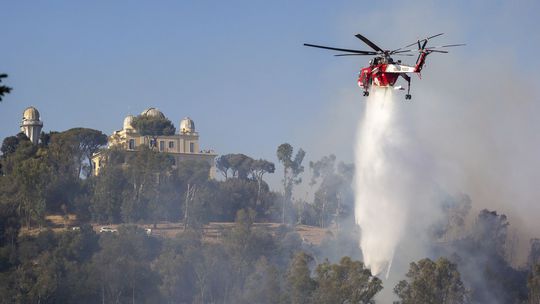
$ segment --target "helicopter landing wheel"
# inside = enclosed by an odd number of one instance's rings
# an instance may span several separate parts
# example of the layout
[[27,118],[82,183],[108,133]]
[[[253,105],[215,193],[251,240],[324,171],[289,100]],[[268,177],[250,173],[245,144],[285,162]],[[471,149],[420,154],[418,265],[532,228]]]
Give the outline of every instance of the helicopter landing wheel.
[[369,92],[368,91],[364,91],[363,94],[363,96],[369,96]]
[[413,95],[407,94],[406,93],[405,99],[407,100],[411,100],[412,96]]

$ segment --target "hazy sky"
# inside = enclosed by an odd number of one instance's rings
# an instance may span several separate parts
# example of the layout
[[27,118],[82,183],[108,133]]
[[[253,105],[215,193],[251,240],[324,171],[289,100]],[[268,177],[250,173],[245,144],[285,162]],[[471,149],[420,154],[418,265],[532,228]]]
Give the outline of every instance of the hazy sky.
[[[507,68],[538,70],[537,50],[540,46],[537,16],[540,9],[540,2],[534,1],[433,1],[418,2],[353,1],[3,1],[0,12],[2,39],[0,50],[0,72],[10,74],[5,83],[15,88],[0,104],[0,138],[17,134],[23,108],[33,105],[41,112],[45,131],[60,131],[79,126],[98,129],[108,134],[122,127],[123,118],[128,114],[137,114],[149,107],[158,107],[177,127],[181,118],[189,116],[195,121],[203,149],[213,149],[219,154],[241,152],[257,158],[262,157],[275,161],[275,148],[284,141],[307,150],[309,161],[333,151],[341,159],[352,162],[353,137],[362,108],[361,90],[356,87],[356,73],[370,59],[365,57],[341,58],[332,57],[333,52],[302,47],[303,42],[367,49],[353,34],[362,33],[384,48],[393,49],[431,34],[446,32],[432,44],[467,43],[465,48],[452,50],[451,54],[429,58],[434,61],[444,61],[446,56],[454,56],[455,68],[468,75],[477,74],[475,86],[486,86],[494,75],[487,75],[473,66],[461,64],[456,58],[480,57],[494,52],[506,59],[504,63],[494,62],[503,74]],[[429,61],[423,77],[438,78],[438,84],[444,84],[445,74]],[[413,87],[413,98],[423,93]]]

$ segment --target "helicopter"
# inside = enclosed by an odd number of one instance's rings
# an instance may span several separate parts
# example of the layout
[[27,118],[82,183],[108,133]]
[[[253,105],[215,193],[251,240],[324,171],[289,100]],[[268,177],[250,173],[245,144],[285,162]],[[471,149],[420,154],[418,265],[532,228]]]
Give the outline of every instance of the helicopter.
[[[420,77],[427,56],[432,53],[448,53],[448,51],[439,49],[459,46],[463,46],[466,44],[453,44],[429,47],[426,47],[429,40],[445,34],[441,33],[422,39],[420,39],[413,43],[394,50],[384,50],[361,34],[354,35],[374,50],[372,51],[366,51],[362,50],[338,48],[304,43],[305,46],[345,52],[342,54],[333,55],[338,57],[345,56],[376,56],[369,61],[369,66],[361,69],[358,78],[358,86],[363,89],[363,96],[369,96],[369,90],[371,86],[383,87],[384,88],[391,87],[397,90],[405,90],[402,86],[393,87],[400,76],[407,81],[407,93],[404,98],[409,101],[412,97],[410,93],[410,88],[411,78],[407,73],[415,73]],[[401,60],[394,61],[391,55],[402,56],[413,56],[412,52],[419,52],[415,66],[402,64]],[[406,49],[417,44],[418,49]]]

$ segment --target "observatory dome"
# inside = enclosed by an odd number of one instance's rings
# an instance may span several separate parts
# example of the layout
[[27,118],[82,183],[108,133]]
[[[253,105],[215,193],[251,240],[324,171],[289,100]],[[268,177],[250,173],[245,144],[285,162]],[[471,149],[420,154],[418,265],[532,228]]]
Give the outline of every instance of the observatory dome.
[[38,121],[40,120],[40,116],[39,112],[36,108],[32,107],[29,107],[25,109],[23,113],[23,120],[28,121]]
[[195,126],[194,122],[191,118],[187,117],[186,117],[180,121],[180,133],[191,133],[195,132]]
[[150,117],[161,118],[165,118],[165,115],[160,111],[156,108],[151,107],[142,112],[141,115],[147,116]]
[[124,120],[123,125],[123,129],[125,130],[134,129],[132,125],[132,124],[134,117],[133,115],[128,115]]

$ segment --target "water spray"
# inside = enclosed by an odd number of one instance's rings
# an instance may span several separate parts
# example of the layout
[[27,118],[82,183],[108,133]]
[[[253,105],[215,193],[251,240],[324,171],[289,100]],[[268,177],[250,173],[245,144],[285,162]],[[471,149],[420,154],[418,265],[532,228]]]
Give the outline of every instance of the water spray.
[[365,265],[376,275],[382,273],[386,267],[389,274],[389,264],[393,257],[395,247],[400,236],[400,227],[402,223],[391,222],[399,211],[395,207],[395,203],[384,193],[388,190],[383,186],[384,182],[392,173],[392,169],[387,161],[386,149],[392,142],[392,123],[394,114],[393,91],[384,89],[375,89],[366,102],[365,116],[359,125],[356,148],[356,179],[355,190],[356,194],[355,213],[357,224],[361,227],[362,235],[360,243],[364,258]]
[[425,160],[410,141],[406,111],[402,111],[400,107],[409,105],[401,103],[394,99],[394,90],[383,88],[374,88],[365,104],[364,118],[359,122],[355,156],[356,171],[355,184],[355,218],[361,229],[361,235],[360,246],[362,250],[365,264],[375,274],[385,274],[388,278],[396,249],[409,227],[409,211],[420,202],[426,201],[425,192],[417,190],[427,188],[423,181],[421,165]]

